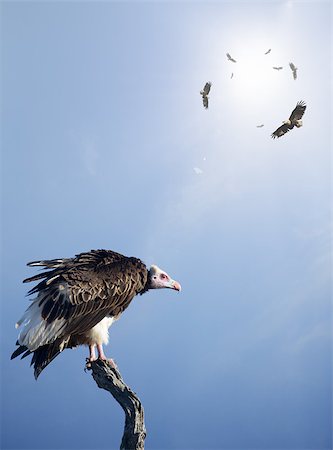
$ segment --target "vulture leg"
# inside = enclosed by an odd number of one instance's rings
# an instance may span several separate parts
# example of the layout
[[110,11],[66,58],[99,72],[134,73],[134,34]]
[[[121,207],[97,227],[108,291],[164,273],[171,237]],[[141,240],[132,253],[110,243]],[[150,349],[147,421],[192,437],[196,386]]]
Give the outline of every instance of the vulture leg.
[[103,360],[107,360],[107,357],[105,356],[102,344],[97,344],[98,358]]
[[94,361],[96,360],[95,349],[95,345],[89,345],[89,361]]
[[98,358],[105,361],[109,362],[114,368],[117,368],[117,366],[113,360],[114,359],[109,358],[108,359],[104,353],[104,352],[102,344],[97,344],[97,346]]

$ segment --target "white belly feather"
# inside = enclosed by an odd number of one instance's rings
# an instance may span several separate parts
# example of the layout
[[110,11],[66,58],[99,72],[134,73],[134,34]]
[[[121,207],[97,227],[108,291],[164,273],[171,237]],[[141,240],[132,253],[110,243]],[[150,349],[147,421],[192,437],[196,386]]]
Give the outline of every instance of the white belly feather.
[[109,340],[109,334],[108,330],[111,325],[115,319],[112,317],[105,317],[97,324],[90,330],[85,334],[85,336],[87,340],[86,345],[101,344],[108,344]]

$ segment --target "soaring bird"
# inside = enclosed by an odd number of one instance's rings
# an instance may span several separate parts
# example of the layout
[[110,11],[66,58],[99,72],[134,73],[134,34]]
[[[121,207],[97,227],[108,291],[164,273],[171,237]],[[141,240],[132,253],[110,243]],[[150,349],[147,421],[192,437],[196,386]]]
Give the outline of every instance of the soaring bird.
[[298,102],[295,108],[292,112],[288,120],[283,122],[283,125],[278,128],[272,133],[271,137],[274,139],[282,136],[288,132],[296,126],[298,128],[302,126],[303,125],[301,119],[306,109],[306,105],[305,102],[301,101],[299,102]]
[[290,61],[289,65],[292,71],[294,80],[298,79],[297,78],[297,72],[298,68],[291,62]]
[[237,62],[235,59],[234,60],[228,52],[226,55],[229,61],[231,61],[235,63]]
[[255,127],[260,128],[264,127],[264,124],[262,124],[258,125]]
[[34,373],[36,380],[45,367],[66,348],[71,348],[81,345],[89,345],[89,361],[96,360],[95,350],[97,349],[98,358],[106,360],[102,344],[107,344],[109,337],[108,330],[112,323],[117,320],[137,294],[143,294],[151,289],[168,288],[180,291],[182,286],[154,264],[149,270],[142,261],[134,257],[127,257],[110,250],[93,250],[89,252],[79,254],[72,258],[36,261],[27,264],[33,267],[42,267],[48,270],[23,280],[27,282],[42,280],[27,293],[37,295],[16,325],[20,330],[17,342],[18,347],[12,355],[11,359],[23,354],[22,358],[32,353],[31,365],[34,365]]
[[202,95],[204,109],[208,109],[208,99],[209,99],[208,95],[210,91],[212,83],[210,82],[206,82],[205,86],[204,86],[203,90],[200,91],[200,95]]
[[265,53],[265,55],[269,54],[271,51],[271,49],[268,49]]
[[273,69],[278,70],[278,71],[283,69],[283,66],[273,66]]

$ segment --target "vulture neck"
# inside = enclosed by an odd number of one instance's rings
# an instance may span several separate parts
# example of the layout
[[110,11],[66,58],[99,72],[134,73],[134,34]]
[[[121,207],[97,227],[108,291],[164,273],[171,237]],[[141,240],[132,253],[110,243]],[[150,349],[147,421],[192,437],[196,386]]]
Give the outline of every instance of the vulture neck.
[[149,274],[149,271],[148,274],[147,281],[144,287],[141,291],[138,292],[139,295],[142,295],[147,292],[147,291],[151,289],[151,282]]

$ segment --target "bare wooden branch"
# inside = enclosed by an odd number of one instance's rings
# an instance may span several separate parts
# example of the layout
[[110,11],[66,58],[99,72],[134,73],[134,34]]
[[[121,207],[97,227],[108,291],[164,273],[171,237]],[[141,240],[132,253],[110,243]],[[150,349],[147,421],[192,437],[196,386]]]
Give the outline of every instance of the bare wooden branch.
[[110,392],[115,399],[121,406],[125,413],[125,425],[120,450],[144,450],[144,442],[146,435],[146,430],[144,422],[144,410],[140,400],[134,392],[125,384],[119,371],[106,361],[97,360],[89,364],[92,371],[92,375],[98,386],[99,387]]

